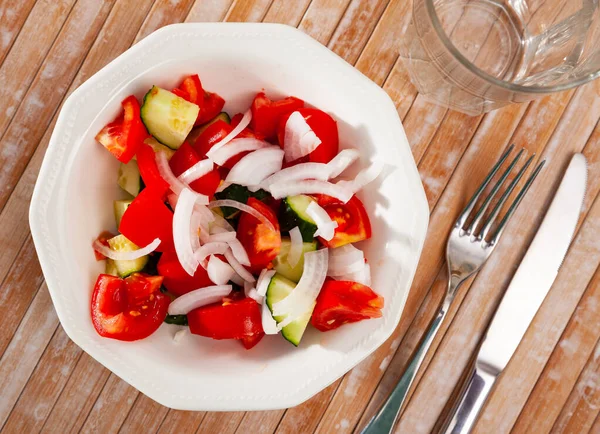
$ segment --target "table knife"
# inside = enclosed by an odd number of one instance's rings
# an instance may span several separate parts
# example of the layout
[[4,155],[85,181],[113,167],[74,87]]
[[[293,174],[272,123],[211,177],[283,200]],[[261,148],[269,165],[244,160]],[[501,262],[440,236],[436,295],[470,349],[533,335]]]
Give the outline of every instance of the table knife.
[[568,249],[576,229],[585,195],[587,175],[587,166],[585,157],[581,154],[576,154],[572,159],[548,210],[536,234],[514,276],[490,324],[486,335],[479,349],[474,368],[470,375],[455,410],[448,419],[444,433],[465,434],[470,432],[496,380],[510,360],[552,285]]

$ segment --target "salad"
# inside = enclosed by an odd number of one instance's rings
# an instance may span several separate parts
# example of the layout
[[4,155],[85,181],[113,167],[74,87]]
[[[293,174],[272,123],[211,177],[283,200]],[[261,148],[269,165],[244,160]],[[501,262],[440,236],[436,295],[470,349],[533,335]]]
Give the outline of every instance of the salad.
[[322,333],[352,322],[381,317],[384,299],[371,289],[370,267],[362,251],[352,244],[372,237],[369,215],[356,193],[379,175],[382,166],[374,163],[349,180],[336,180],[359,156],[357,149],[340,150],[336,121],[326,112],[306,105],[301,99],[291,96],[274,102],[263,92],[258,93],[247,111],[231,116],[223,110],[225,102],[218,94],[204,90],[197,74],[185,78],[177,88],[169,90],[153,85],[141,103],[132,95],[122,101],[122,113],[97,134],[96,139],[121,162],[116,183],[129,195],[129,199],[113,201],[117,233],[104,232],[92,243],[97,259],[106,261],[105,272],[97,277],[91,300],[91,318],[96,331],[104,337],[127,341],[142,339],[154,333],[163,322],[185,326],[194,334],[210,338],[239,340],[249,350],[267,334],[278,334],[297,347],[309,323]]

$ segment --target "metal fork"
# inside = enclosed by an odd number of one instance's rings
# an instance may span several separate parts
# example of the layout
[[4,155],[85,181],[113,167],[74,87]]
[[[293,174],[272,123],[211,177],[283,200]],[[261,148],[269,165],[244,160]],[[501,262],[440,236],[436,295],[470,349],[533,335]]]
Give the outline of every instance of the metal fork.
[[[423,339],[417,351],[399,382],[385,403],[362,431],[361,434],[382,434],[391,432],[416,374],[454,299],[458,289],[465,280],[480,269],[494,250],[509,220],[546,162],[541,162],[534,170],[500,222],[491,238],[487,241],[490,231],[496,222],[501,210],[534,159],[535,154],[528,159],[501,196],[483,224],[482,220],[492,201],[512,172],[523,153],[524,149],[519,152],[494,186],[477,211],[473,213],[475,207],[486,188],[514,148],[512,144],[501,157],[470,200],[454,225],[448,239],[446,253],[449,277],[448,286],[444,300]],[[474,213],[472,221],[467,225],[469,218]]]

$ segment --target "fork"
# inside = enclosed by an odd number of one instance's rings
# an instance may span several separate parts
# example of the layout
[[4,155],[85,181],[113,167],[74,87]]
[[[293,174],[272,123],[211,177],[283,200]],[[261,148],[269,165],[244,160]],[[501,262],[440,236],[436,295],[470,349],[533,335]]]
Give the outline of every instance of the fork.
[[[465,280],[480,269],[494,250],[508,222],[544,165],[544,160],[536,167],[510,206],[504,217],[500,221],[491,238],[487,241],[490,231],[498,219],[501,210],[534,159],[535,153],[528,159],[500,197],[487,218],[482,224],[484,217],[494,198],[509,177],[524,152],[522,148],[501,176],[476,212],[473,212],[484,191],[515,148],[512,144],[503,154],[479,187],[458,218],[452,229],[447,243],[446,254],[449,278],[445,297],[436,315],[406,370],[388,399],[360,433],[363,434],[382,434],[391,432],[419,368],[449,309],[459,288]],[[471,222],[467,225],[469,217],[474,214]]]

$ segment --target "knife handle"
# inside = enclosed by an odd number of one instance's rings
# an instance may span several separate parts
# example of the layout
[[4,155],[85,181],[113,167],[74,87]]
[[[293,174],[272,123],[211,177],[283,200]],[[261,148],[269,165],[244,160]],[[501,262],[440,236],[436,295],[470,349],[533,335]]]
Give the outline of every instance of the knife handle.
[[460,396],[460,400],[445,430],[441,431],[445,434],[466,434],[470,433],[475,423],[480,412],[483,407],[499,373],[482,364],[476,363],[475,367],[469,379],[466,387]]

